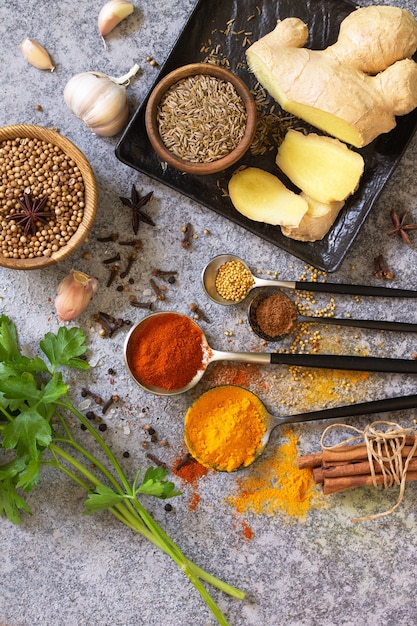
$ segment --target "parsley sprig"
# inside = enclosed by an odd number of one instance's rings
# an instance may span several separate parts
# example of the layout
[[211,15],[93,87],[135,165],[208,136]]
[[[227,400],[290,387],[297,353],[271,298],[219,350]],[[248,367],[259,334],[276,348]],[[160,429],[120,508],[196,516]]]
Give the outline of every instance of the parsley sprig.
[[[69,387],[65,382],[60,368],[65,367],[86,370],[90,367],[83,357],[87,350],[84,332],[79,328],[60,327],[56,334],[48,332],[38,344],[46,360],[38,355],[30,358],[21,353],[15,324],[5,315],[0,315],[0,449],[3,462],[0,466],[0,513],[16,524],[20,524],[22,512],[32,513],[24,494],[30,492],[39,484],[42,466],[49,465],[59,469],[87,492],[84,514],[107,510],[128,527],[140,534],[173,559],[196,588],[221,625],[227,626],[228,621],[202,582],[208,583],[235,598],[244,599],[245,593],[210,574],[188,559],[146,510],[139,498],[143,495],[165,499],[180,495],[173,483],[166,479],[166,469],[159,467],[149,467],[144,473],[139,470],[131,483],[110,448],[88,419],[74,406],[69,396]],[[68,420],[75,417],[88,430],[100,448],[104,462],[95,456],[75,439]]]

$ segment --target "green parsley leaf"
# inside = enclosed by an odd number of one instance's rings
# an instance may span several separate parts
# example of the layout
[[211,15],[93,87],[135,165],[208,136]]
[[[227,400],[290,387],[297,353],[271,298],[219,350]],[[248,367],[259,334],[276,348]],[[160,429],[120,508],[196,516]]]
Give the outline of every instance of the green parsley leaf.
[[6,425],[3,431],[3,447],[7,449],[15,449],[18,456],[25,458],[38,459],[42,451],[37,447],[45,448],[52,442],[51,428],[47,420],[34,408],[30,408],[25,411],[21,412],[14,420]]
[[0,467],[0,480],[2,480],[16,476],[22,472],[26,466],[26,461],[22,458],[16,458],[9,462],[1,466]]
[[41,462],[41,458],[30,460],[23,471],[19,475],[19,479],[17,482],[16,487],[20,487],[27,491],[31,491],[39,482],[40,478]]
[[165,469],[161,467],[149,467],[146,471],[142,482],[136,492],[141,494],[148,495],[164,499],[176,496],[181,495],[181,491],[176,491],[175,484],[164,479],[167,473]]
[[5,314],[0,316],[0,361],[6,361],[20,355],[19,347],[16,328],[14,324]]
[[0,378],[0,391],[3,395],[3,400],[7,402],[12,411],[17,410],[24,410],[27,406],[27,404],[33,405],[41,400],[42,392],[38,387],[38,383],[32,373],[24,372],[19,375],[11,375],[6,378]]
[[24,510],[31,515],[32,512],[29,506],[22,497],[18,494],[12,481],[12,479],[8,479],[0,483],[0,516],[4,513],[11,522],[17,525],[20,524],[21,517],[20,510]]
[[85,335],[82,329],[74,327],[69,329],[65,327],[61,326],[56,334],[48,332],[40,342],[41,349],[50,361],[53,371],[59,366],[65,366],[83,370],[87,370],[90,366],[84,359],[78,358],[87,352],[87,347],[85,343]]
[[122,501],[125,497],[124,495],[118,494],[108,487],[100,483],[96,488],[94,492],[89,494],[87,499],[85,502],[85,507],[84,514],[90,514],[97,511],[104,510],[117,504]]

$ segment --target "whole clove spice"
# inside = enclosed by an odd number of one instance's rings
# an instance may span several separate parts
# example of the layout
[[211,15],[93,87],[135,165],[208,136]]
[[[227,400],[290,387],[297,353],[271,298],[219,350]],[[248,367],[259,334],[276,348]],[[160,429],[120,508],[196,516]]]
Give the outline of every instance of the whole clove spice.
[[132,239],[134,240],[122,241],[118,241],[119,245],[125,246],[129,246],[133,247],[138,251],[141,249],[142,243],[141,241],[137,239]]
[[153,306],[152,302],[141,302],[137,300],[136,296],[132,295],[129,297],[129,301],[131,305],[131,306],[143,309],[152,310]]
[[154,279],[150,279],[150,284],[153,290],[156,295],[157,299],[162,301],[166,298],[165,294],[157,284]]
[[120,273],[120,278],[124,278],[127,277],[131,269],[133,264],[137,257],[138,256],[134,253],[130,253],[128,257],[127,265],[124,271]]
[[374,276],[379,279],[384,278],[388,280],[392,280],[394,278],[394,274],[392,270],[388,266],[382,254],[381,254],[374,258]]
[[118,403],[120,399],[118,395],[113,395],[103,404],[102,409],[102,413],[105,414],[110,408],[113,404],[117,404]]
[[190,247],[192,236],[193,235],[191,223],[188,222],[185,227],[184,226],[182,230],[184,234],[181,242],[181,246],[186,249]]
[[104,402],[102,398],[99,395],[85,387],[83,387],[81,392],[81,396],[83,397],[87,397],[87,396],[92,398],[96,404],[102,405]]
[[190,310],[193,314],[194,319],[196,319],[196,320],[200,319],[208,323],[210,323],[209,319],[206,315],[199,307],[196,303],[190,303],[189,308]]
[[117,253],[117,254],[109,258],[102,261],[105,265],[109,264],[113,264],[115,263],[121,259],[120,253]]
[[154,463],[158,466],[163,468],[166,469],[167,467],[166,463],[157,458],[155,455],[149,452],[147,454],[146,452],[147,459],[148,458]]
[[152,273],[152,276],[160,278],[169,282],[171,278],[176,276],[179,272],[175,270],[169,271],[171,270],[163,270],[156,268],[154,268],[151,273]]
[[193,457],[192,456],[188,451],[176,466],[175,465],[175,470],[177,471],[179,470],[192,460]]
[[93,320],[97,322],[101,325],[102,329],[104,335],[110,337],[119,329],[126,325],[127,326],[131,325],[131,320],[125,320],[121,318],[117,318],[101,311],[93,315]]
[[97,241],[102,242],[112,242],[117,241],[118,237],[119,237],[118,233],[112,233],[110,234],[105,236],[97,237]]
[[110,272],[110,275],[106,284],[106,287],[110,287],[113,283],[117,276],[119,271],[119,266],[117,265],[113,265]]

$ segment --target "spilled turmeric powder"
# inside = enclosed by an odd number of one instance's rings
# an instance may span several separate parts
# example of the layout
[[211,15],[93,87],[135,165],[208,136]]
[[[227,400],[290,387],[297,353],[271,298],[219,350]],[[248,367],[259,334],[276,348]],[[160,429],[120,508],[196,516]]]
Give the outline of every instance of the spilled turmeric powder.
[[287,427],[284,432],[285,442],[268,458],[260,459],[253,465],[249,474],[237,479],[236,484],[237,493],[228,498],[228,502],[234,506],[239,513],[249,512],[271,516],[281,512],[293,518],[304,519],[310,509],[320,497],[314,482],[311,470],[299,470],[296,463],[298,437],[291,428]]
[[184,438],[189,451],[196,460],[204,466],[222,471],[232,472],[241,466],[245,467],[253,462],[262,446],[262,439],[266,431],[267,412],[263,404],[256,395],[241,387],[230,385],[225,385],[208,390],[200,396],[187,411],[185,418]]

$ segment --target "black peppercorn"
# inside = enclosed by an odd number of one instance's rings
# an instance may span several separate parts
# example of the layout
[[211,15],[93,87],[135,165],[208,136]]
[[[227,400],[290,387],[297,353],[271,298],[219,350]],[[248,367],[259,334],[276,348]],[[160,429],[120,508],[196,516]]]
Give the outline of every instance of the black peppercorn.
[[81,430],[86,431],[87,429],[87,427],[83,424],[81,424]]
[[128,458],[130,457],[130,453],[128,451],[124,451],[126,452],[123,452],[123,456],[124,458]]
[[105,423],[101,423],[101,425],[100,423],[98,427],[99,429],[99,430],[103,432],[107,430],[107,425]]
[[165,511],[169,511],[168,512],[172,511],[173,508],[171,504],[168,503],[164,505],[166,506],[164,507]]

